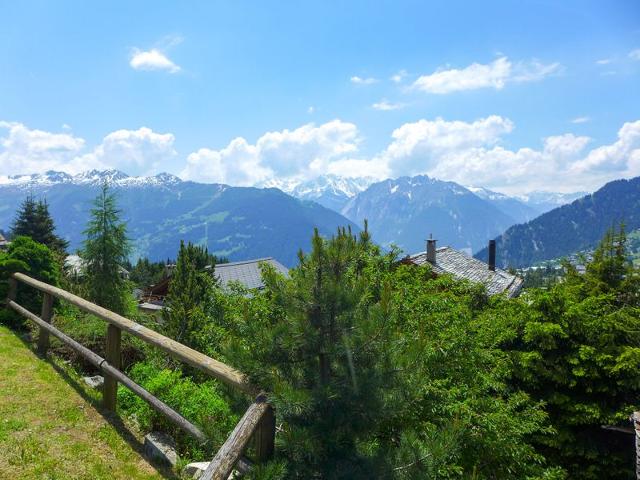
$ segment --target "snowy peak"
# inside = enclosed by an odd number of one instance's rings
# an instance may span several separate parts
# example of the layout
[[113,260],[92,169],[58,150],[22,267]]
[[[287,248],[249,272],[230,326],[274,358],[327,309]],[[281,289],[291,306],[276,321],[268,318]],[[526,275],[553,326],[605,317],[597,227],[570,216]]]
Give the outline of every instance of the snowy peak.
[[117,183],[130,177],[126,174],[116,169],[110,169],[101,171],[96,169],[84,172],[73,176],[73,183],[78,184],[101,184],[104,182],[111,183]]
[[115,169],[99,170],[94,169],[77,174],[72,176],[64,172],[50,171],[40,174],[17,175],[6,177],[0,177],[0,185],[10,185],[22,188],[30,188],[38,186],[52,186],[60,184],[85,185],[92,185],[96,186],[106,182],[111,185],[121,187],[144,186],[170,186],[178,184],[182,182],[180,178],[172,174],[164,172],[153,176],[142,176],[138,177],[130,176],[121,171]]
[[21,185],[51,185],[61,183],[72,183],[73,177],[63,172],[51,171],[47,171],[47,172],[40,174],[12,175],[4,178],[0,177],[0,185],[10,184]]
[[497,192],[481,187],[467,186],[466,188],[481,198],[487,200],[504,200],[512,198],[507,195]]
[[375,181],[370,177],[351,178],[328,174],[304,181],[296,180],[271,180],[263,183],[261,186],[267,188],[277,188],[299,199],[314,201],[326,207],[339,212],[346,204],[351,199],[371,185]]

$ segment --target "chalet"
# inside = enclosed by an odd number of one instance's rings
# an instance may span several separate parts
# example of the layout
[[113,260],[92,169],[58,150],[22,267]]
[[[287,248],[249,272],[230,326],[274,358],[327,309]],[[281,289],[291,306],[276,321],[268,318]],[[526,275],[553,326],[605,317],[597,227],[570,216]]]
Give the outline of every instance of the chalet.
[[448,246],[436,248],[436,240],[429,239],[427,243],[427,250],[404,258],[403,263],[418,265],[429,264],[435,274],[450,274],[458,279],[465,279],[475,283],[480,283],[485,285],[488,295],[505,294],[510,298],[516,297],[522,289],[523,279],[495,266],[496,248],[494,239],[489,242],[489,262],[485,263],[462,252]]
[[[64,263],[64,269],[67,275],[78,278],[82,277],[84,275],[85,265],[85,261],[78,255],[73,254],[66,257]],[[124,279],[129,279],[129,272],[124,267],[120,266],[119,268],[120,276]]]
[[[214,275],[223,289],[228,288],[234,283],[238,283],[251,290],[262,290],[264,286],[261,274],[260,266],[266,263],[271,265],[278,272],[288,277],[288,269],[272,257],[263,258],[236,262],[216,264],[214,267]],[[168,293],[171,276],[170,269],[167,277],[157,284],[148,288],[141,297],[141,302],[138,306],[139,309],[147,313],[156,313],[163,308],[165,298]]]
[[1,233],[0,236],[0,251],[7,250],[11,242],[7,241],[3,235]]

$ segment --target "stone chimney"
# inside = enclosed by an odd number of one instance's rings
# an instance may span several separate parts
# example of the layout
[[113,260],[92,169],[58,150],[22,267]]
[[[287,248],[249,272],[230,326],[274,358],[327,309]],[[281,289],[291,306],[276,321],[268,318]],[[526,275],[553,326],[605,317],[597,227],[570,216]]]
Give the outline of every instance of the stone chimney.
[[489,241],[488,252],[488,269],[492,271],[495,271],[496,267],[496,244],[495,240],[491,240]]
[[431,238],[427,240],[427,248],[426,253],[427,257],[427,261],[431,263],[431,264],[435,264],[436,262],[436,240]]

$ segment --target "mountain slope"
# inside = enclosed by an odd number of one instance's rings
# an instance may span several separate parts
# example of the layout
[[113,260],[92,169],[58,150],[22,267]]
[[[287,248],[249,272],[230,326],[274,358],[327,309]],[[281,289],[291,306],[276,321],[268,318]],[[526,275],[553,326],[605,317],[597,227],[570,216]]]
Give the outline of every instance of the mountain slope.
[[[546,213],[530,222],[513,226],[497,239],[497,263],[503,267],[510,266],[518,268],[529,266],[537,262],[565,256],[578,251],[594,247],[602,237],[607,229],[623,221],[629,231],[640,227],[640,176],[630,180],[621,180],[610,182],[594,193]],[[477,258],[485,260],[488,252],[484,249],[475,254]]]
[[481,248],[489,239],[494,237],[516,222],[497,208],[456,183],[441,181],[424,176],[415,176],[382,181],[371,185],[368,189],[353,198],[342,211],[343,215],[360,225],[367,218],[374,241],[386,246],[394,242],[406,252],[424,251],[425,247],[425,240],[431,234],[437,239],[440,245],[448,245],[471,252]]
[[235,260],[272,256],[289,267],[296,263],[298,249],[308,249],[314,226],[318,228],[321,234],[330,235],[340,226],[349,225],[356,232],[357,227],[339,214],[315,203],[298,200],[276,189],[243,188],[217,184],[202,184],[182,181],[177,177],[166,174],[150,177],[129,177],[122,173],[113,171],[97,172],[93,171],[74,177],[56,172],[30,177],[14,177],[4,184],[0,184],[0,227],[8,228],[20,203],[30,191],[37,197],[45,196],[61,236],[70,241],[71,250],[80,247],[91,204],[104,178],[109,178],[118,198],[118,203],[128,224],[128,231],[134,246],[133,257],[146,256],[154,260],[175,258],[181,239],[207,245],[211,252]]

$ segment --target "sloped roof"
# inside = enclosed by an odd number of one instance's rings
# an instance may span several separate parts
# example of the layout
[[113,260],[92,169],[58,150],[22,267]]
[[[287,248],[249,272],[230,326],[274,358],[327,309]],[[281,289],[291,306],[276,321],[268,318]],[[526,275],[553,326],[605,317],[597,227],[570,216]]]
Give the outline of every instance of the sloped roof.
[[[485,285],[488,294],[493,295],[504,293],[509,297],[514,297],[518,295],[522,287],[523,279],[498,268],[493,271],[488,269],[487,264],[451,247],[445,246],[436,249],[436,264],[430,264],[436,274],[448,273],[459,279],[466,279],[472,282]],[[425,251],[409,256],[407,260],[411,263],[418,265],[428,263]]]
[[214,272],[215,276],[219,279],[221,286],[225,287],[229,282],[236,281],[241,283],[246,287],[250,289],[260,289],[265,287],[261,277],[260,264],[267,263],[271,265],[279,272],[288,277],[288,269],[271,257],[221,264],[216,264]]

